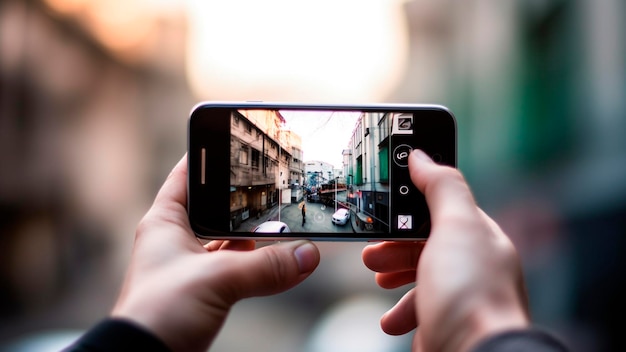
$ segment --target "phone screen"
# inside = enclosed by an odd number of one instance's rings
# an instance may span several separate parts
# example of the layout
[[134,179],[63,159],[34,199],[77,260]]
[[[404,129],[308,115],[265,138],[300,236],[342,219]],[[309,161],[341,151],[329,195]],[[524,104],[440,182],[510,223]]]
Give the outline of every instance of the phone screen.
[[[454,120],[446,110],[433,108],[409,109],[326,108],[282,106],[265,108],[246,107],[214,107],[206,109],[195,118],[201,127],[195,128],[190,121],[190,194],[190,217],[193,224],[200,225],[200,234],[226,232],[229,237],[292,237],[344,239],[424,238],[428,229],[428,211],[421,193],[413,186],[408,173],[408,155],[415,148],[430,150],[435,160],[456,166],[456,140]],[[191,212],[198,208],[205,209],[205,213]],[[195,129],[211,132],[203,134]]]

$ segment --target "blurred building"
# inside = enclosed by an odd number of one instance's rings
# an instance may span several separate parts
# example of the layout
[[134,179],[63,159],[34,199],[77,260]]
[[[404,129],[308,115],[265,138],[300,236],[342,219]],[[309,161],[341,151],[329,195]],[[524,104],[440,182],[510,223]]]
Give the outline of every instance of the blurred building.
[[[186,27],[182,8],[155,6],[148,10],[123,1],[8,1],[0,2],[0,340],[22,332],[53,326],[57,328],[86,326],[107,313],[116,295],[132,244],[134,228],[169,169],[185,153],[185,129],[187,114],[194,101],[184,77],[184,51]],[[115,7],[124,10],[121,17],[112,16]]]

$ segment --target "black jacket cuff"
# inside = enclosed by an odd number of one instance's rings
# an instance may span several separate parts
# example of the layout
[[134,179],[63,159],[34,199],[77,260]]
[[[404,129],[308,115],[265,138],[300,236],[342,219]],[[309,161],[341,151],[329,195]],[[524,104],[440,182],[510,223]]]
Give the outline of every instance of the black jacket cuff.
[[161,340],[141,326],[128,320],[111,318],[99,323],[88,331],[74,343],[63,351],[71,352],[94,352],[117,351],[141,351],[172,352]]
[[473,352],[522,352],[526,351],[541,352],[567,352],[568,350],[564,344],[555,337],[547,332],[540,329],[533,328],[531,329],[506,331],[487,338],[478,344],[473,350]]

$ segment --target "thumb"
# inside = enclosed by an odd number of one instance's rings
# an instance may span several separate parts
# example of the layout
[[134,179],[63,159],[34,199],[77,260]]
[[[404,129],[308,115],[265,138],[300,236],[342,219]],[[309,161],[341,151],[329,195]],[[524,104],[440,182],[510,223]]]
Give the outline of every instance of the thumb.
[[293,241],[267,246],[253,251],[232,253],[238,256],[232,261],[235,265],[230,265],[222,271],[223,276],[221,282],[224,286],[223,298],[234,302],[244,298],[269,295],[286,291],[301,282],[311,274],[319,264],[320,256],[318,248],[311,241]]
[[455,218],[459,217],[466,218],[468,214],[474,214],[477,210],[475,201],[467,183],[459,170],[452,167],[436,164],[427,154],[420,150],[415,150],[410,154],[408,166],[411,179],[415,185],[425,196],[431,216],[432,227],[448,222],[447,219]]

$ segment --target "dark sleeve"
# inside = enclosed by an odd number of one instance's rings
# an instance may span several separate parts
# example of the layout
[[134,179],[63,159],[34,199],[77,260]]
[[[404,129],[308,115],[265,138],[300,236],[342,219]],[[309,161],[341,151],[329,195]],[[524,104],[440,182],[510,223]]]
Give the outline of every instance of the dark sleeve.
[[107,319],[92,328],[70,346],[63,350],[65,352],[94,352],[117,351],[139,351],[170,352],[169,348],[158,338],[143,328],[127,320],[117,319]]
[[568,350],[563,343],[549,333],[539,329],[529,329],[525,330],[517,330],[504,332],[490,337],[478,344],[472,352],[523,352],[527,351],[538,352],[567,352]]

